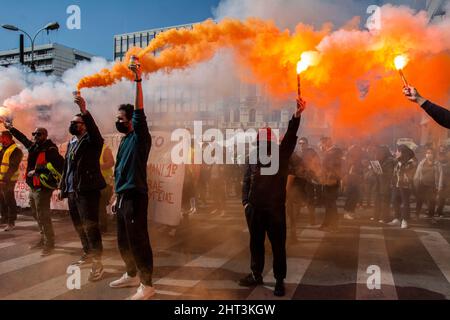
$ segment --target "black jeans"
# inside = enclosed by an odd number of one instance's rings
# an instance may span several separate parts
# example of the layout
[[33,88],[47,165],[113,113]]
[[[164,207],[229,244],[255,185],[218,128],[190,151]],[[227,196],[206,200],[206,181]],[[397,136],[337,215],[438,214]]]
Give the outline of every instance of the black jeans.
[[311,183],[303,179],[296,179],[293,184],[287,195],[287,200],[286,207],[290,225],[291,235],[292,236],[296,234],[296,226],[297,216],[299,212],[301,212],[302,207],[306,205],[308,210],[309,216],[309,220],[310,224],[315,225],[315,186]]
[[410,206],[411,190],[407,188],[394,188],[393,191],[393,203],[394,213],[395,219],[404,220],[408,221],[410,217]]
[[148,194],[134,191],[118,195],[117,210],[118,245],[122,258],[126,265],[127,274],[131,277],[135,277],[139,271],[139,273],[142,284],[152,287],[153,261],[153,254],[150,242],[148,230]]
[[72,221],[81,241],[85,253],[91,255],[96,259],[100,259],[103,251],[102,238],[99,226],[99,207],[100,191],[92,191],[88,193],[70,193],[68,198],[69,202],[69,210]]
[[447,202],[447,199],[450,198],[449,193],[450,195],[450,193],[447,189],[449,188],[444,188],[444,190],[440,192],[438,196],[436,214],[439,216],[443,216],[444,214],[444,209]]
[[101,191],[100,199],[99,212],[99,223],[101,232],[105,232],[105,234],[108,230],[108,218],[107,209],[110,203],[110,202],[112,195],[113,189],[112,191],[112,186],[108,185],[106,188]]
[[339,218],[337,204],[339,193],[340,186],[338,185],[329,186],[325,184],[322,188],[322,196],[325,208],[325,217],[322,227],[337,227],[339,223]]
[[52,195],[52,190],[46,189],[41,189],[37,190],[30,190],[30,205],[32,212],[33,216],[37,221],[41,236],[41,239],[45,246],[51,247],[54,246],[54,240],[55,236],[51,218],[50,208],[50,204]]
[[286,247],[286,212],[285,207],[277,208],[256,208],[249,204],[246,210],[246,217],[250,235],[251,269],[255,276],[262,276],[265,262],[265,239],[267,234],[272,245],[273,259],[273,267],[274,275],[276,280],[285,280],[287,272]]
[[355,213],[357,205],[361,199],[360,184],[357,184],[353,182],[348,184],[346,192],[346,198],[347,196],[346,202],[344,208],[345,211],[351,213]]
[[385,222],[389,222],[390,217],[391,203],[391,196],[389,193],[385,193],[377,192],[375,195],[375,199],[374,216],[375,220],[382,220]]
[[431,187],[422,185],[418,187],[416,199],[417,200],[416,207],[416,215],[418,216],[420,215],[422,211],[423,205],[425,203],[427,204],[428,212],[428,216],[430,217],[434,217],[435,213],[436,206],[437,192],[435,188],[436,187]]
[[0,187],[0,208],[2,217],[2,221],[9,224],[14,225],[17,218],[17,204],[15,198],[15,192],[14,190],[16,182],[8,182],[1,186]]

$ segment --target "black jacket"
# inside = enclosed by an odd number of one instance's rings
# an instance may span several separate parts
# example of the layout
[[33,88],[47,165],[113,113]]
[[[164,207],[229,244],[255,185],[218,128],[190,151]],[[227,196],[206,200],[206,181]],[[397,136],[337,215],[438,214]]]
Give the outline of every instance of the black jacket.
[[343,159],[343,153],[341,149],[335,146],[330,149],[324,153],[322,164],[322,175],[321,179],[322,181],[322,185],[327,186],[333,186],[340,185],[342,181],[343,173],[342,175]]
[[426,101],[422,106],[422,107],[428,114],[430,116],[440,125],[448,129],[450,129],[450,111],[439,106],[429,101]]
[[279,148],[279,169],[277,173],[271,176],[267,175],[261,175],[262,164],[247,164],[243,183],[242,200],[243,205],[251,204],[252,206],[260,208],[272,208],[276,209],[285,206],[286,198],[286,189],[289,165],[289,161],[295,149],[298,139],[297,134],[300,124],[300,118],[294,118],[290,121],[288,130]]
[[60,188],[63,192],[63,197],[69,196],[65,193],[66,185],[68,161],[72,161],[73,171],[73,182],[75,192],[82,193],[101,190],[106,187],[106,183],[102,175],[100,167],[100,158],[103,148],[104,140],[91,114],[89,112],[82,116],[82,117],[87,129],[87,134],[79,141],[72,157],[69,154],[69,147],[66,154],[63,173]]
[[30,188],[34,189],[33,181],[33,177],[28,177],[28,172],[35,170],[37,174],[46,173],[47,168],[40,168],[36,167],[37,159],[40,153],[45,152],[46,160],[47,162],[52,164],[54,168],[60,172],[62,172],[64,162],[64,158],[60,154],[57,146],[50,140],[45,141],[42,145],[38,145],[33,142],[26,137],[22,132],[15,128],[11,128],[9,131],[17,140],[23,144],[23,145],[28,151],[27,167],[26,172],[27,173],[26,182]]

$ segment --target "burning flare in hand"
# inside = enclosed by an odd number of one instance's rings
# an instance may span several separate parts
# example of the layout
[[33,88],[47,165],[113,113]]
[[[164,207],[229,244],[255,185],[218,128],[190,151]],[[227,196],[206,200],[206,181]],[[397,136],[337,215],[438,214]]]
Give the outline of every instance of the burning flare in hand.
[[317,52],[313,51],[307,51],[309,52],[304,52],[301,56],[301,58],[297,65],[297,74],[300,74],[307,70],[310,66],[314,66],[318,64],[319,60],[319,55]]
[[395,58],[394,63],[397,70],[398,70],[403,82],[405,87],[408,87],[409,85],[409,84],[404,75],[403,70],[407,65],[409,61],[409,58],[405,55],[400,55]]
[[407,56],[405,55],[400,55],[395,58],[394,63],[397,70],[402,70],[406,67],[409,62],[409,60]]
[[301,85],[300,74],[307,70],[310,66],[314,66],[318,64],[319,60],[319,55],[317,52],[313,51],[310,51],[302,53],[301,58],[297,65],[297,72],[298,94],[298,99],[300,100],[302,95],[301,94]]

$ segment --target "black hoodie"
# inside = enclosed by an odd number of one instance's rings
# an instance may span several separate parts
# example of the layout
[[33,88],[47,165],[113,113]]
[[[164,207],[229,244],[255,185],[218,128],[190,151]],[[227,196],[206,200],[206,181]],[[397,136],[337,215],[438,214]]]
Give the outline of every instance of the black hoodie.
[[45,168],[37,168],[36,165],[37,160],[40,153],[45,152],[45,156],[47,163],[51,163],[56,170],[61,173],[63,169],[64,162],[64,158],[59,154],[58,147],[50,140],[46,140],[42,145],[38,145],[30,140],[21,132],[15,128],[11,128],[9,131],[15,138],[23,144],[28,151],[27,169],[26,170],[27,174],[26,178],[26,182],[30,188],[34,189],[33,181],[33,177],[28,177],[28,172],[35,170],[37,174],[46,173],[44,172],[48,170]]

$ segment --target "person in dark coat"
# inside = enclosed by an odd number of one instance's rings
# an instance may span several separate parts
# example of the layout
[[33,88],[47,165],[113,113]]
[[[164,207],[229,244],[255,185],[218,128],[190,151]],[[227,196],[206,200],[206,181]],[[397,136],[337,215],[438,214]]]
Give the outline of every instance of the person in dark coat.
[[417,89],[411,86],[406,86],[403,91],[404,95],[411,101],[416,103],[421,106],[422,109],[435,121],[440,125],[445,128],[450,129],[450,111],[442,107],[437,105],[426,99],[421,96]]
[[358,146],[354,145],[350,147],[347,153],[346,162],[346,174],[344,179],[345,183],[345,187],[346,201],[344,208],[345,212],[344,219],[350,220],[354,220],[357,206],[360,202],[362,198],[362,194],[361,190],[363,185],[364,179],[363,154],[363,150]]
[[324,231],[335,231],[339,225],[339,217],[338,213],[337,202],[342,181],[342,162],[343,154],[342,150],[334,145],[332,139],[327,137],[323,137],[320,142],[320,148],[323,154],[321,183],[322,187],[322,198],[325,208],[325,218],[320,229]]
[[442,188],[438,195],[436,215],[440,217],[444,217],[444,208],[447,202],[447,199],[450,198],[450,168],[449,153],[444,151],[439,152],[438,160],[442,169],[443,183]]
[[390,214],[392,187],[393,174],[394,174],[395,161],[388,146],[384,145],[378,147],[375,156],[376,160],[376,164],[371,164],[376,177],[375,190],[375,202],[374,213],[372,221],[377,221],[380,223],[385,223],[389,222]]
[[297,239],[296,230],[296,221],[297,215],[301,210],[303,206],[307,207],[309,215],[309,222],[311,226],[316,224],[315,214],[316,198],[316,189],[318,184],[320,172],[320,159],[316,151],[309,146],[309,142],[307,138],[304,137],[299,140],[298,148],[291,157],[289,167],[290,174],[288,182],[287,199],[287,212],[290,224],[290,241],[295,243]]
[[413,189],[414,176],[417,168],[417,162],[414,151],[404,145],[399,145],[396,156],[397,158],[397,162],[394,169],[393,190],[393,203],[395,218],[388,224],[392,226],[401,226],[402,229],[408,229],[409,225],[408,223],[410,218],[410,201]]
[[29,249],[42,249],[41,256],[46,256],[51,254],[55,245],[55,236],[51,218],[50,208],[51,198],[54,190],[58,188],[60,181],[64,165],[64,159],[60,154],[58,148],[54,142],[48,138],[48,131],[44,128],[37,128],[33,131],[31,140],[29,139],[11,123],[5,123],[5,126],[9,131],[28,151],[26,174],[26,182],[30,189],[30,205],[33,216],[37,221],[41,236],[39,241],[35,244],[31,245]]
[[436,159],[433,149],[429,148],[426,152],[425,159],[420,162],[414,178],[414,183],[417,196],[416,213],[417,218],[419,219],[422,211],[423,203],[427,203],[428,213],[428,218],[433,219],[435,214],[437,195],[442,192],[444,183],[443,180],[443,172],[441,164]]
[[59,188],[59,199],[68,198],[70,216],[81,241],[84,253],[81,258],[76,264],[81,265],[93,260],[89,281],[94,282],[100,280],[105,272],[101,261],[103,248],[102,239],[99,223],[99,210],[101,191],[106,187],[106,183],[101,171],[100,163],[100,159],[104,143],[104,140],[91,114],[87,110],[85,100],[81,97],[76,97],[75,102],[79,107],[81,113],[75,116],[71,122],[69,132],[73,137],[68,145],[67,150],[62,178]]
[[[261,149],[267,147],[272,150],[271,144],[276,142],[272,140],[271,130],[267,129],[267,143],[258,137],[257,152],[258,164],[247,164],[243,184],[242,201],[244,208],[250,235],[251,267],[252,273],[239,281],[239,286],[252,287],[263,284],[263,274],[265,258],[265,239],[267,234],[272,245],[273,257],[273,267],[276,283],[274,296],[285,296],[285,290],[284,281],[287,271],[286,248],[286,190],[289,161],[297,143],[297,132],[300,125],[301,115],[305,109],[306,103],[300,99],[297,104],[297,110],[289,125],[288,130],[279,147],[279,159],[274,159],[270,159],[269,165],[262,165],[261,156],[265,152]],[[278,160],[278,172],[272,175],[265,175],[263,168],[272,168],[272,164]],[[266,153],[270,156],[270,152]]]

